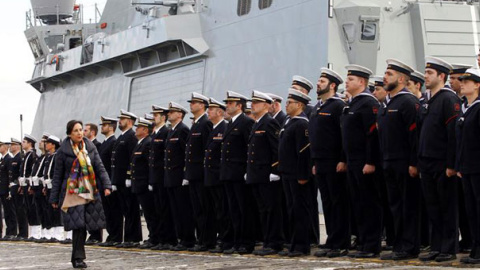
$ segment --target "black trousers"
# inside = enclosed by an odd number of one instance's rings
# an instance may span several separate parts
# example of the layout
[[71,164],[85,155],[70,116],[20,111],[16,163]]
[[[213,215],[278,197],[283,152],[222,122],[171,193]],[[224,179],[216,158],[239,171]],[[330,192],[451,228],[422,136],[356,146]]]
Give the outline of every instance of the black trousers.
[[209,205],[206,197],[206,193],[204,185],[203,180],[196,180],[194,181],[189,181],[189,188],[190,198],[192,203],[193,211],[196,223],[197,237],[199,245],[207,246],[207,247],[211,248],[215,247],[216,241],[216,235],[214,235],[213,230],[209,230],[208,217],[208,212],[212,210],[210,205]]
[[383,169],[378,166],[375,175],[379,184],[382,209],[382,214],[383,218],[382,223],[382,234],[384,235],[386,244],[388,246],[393,246],[395,242],[395,236],[394,219],[390,208],[389,201],[389,196],[386,183]]
[[[426,247],[430,246],[431,232],[431,225],[426,206],[424,193],[422,188],[420,188],[420,213],[421,211],[420,218],[420,228],[421,242],[421,246]],[[421,180],[418,176],[415,180],[420,182],[421,184]]]
[[167,188],[168,195],[170,208],[173,218],[177,234],[177,239],[180,239],[180,244],[189,247],[193,247],[196,241],[195,234],[195,221],[191,202],[189,192],[189,186],[180,186],[178,187],[171,187]]
[[16,236],[17,234],[17,222],[15,208],[14,200],[12,198],[8,198],[8,195],[1,195],[0,197],[3,208],[5,222],[6,226],[5,233],[6,236]]
[[[40,218],[36,203],[35,196],[35,192],[32,187],[28,186],[24,187],[23,186],[23,191],[26,209],[27,211],[27,216],[28,224],[31,226],[36,226],[41,224],[40,222]],[[31,192],[29,192],[29,188],[31,188]]]
[[169,204],[169,200],[167,190],[162,184],[153,185],[153,194],[155,206],[156,214],[158,217],[159,223],[157,228],[158,232],[156,234],[158,235],[160,243],[164,244],[177,245],[177,240],[173,217],[171,213],[171,209]]
[[312,173],[309,177],[309,182],[306,184],[310,186],[309,189],[311,193],[312,193],[310,197],[312,201],[310,205],[311,205],[313,213],[311,219],[312,227],[311,225],[312,232],[310,233],[311,243],[311,244],[318,245],[320,241],[320,227],[319,214],[318,195],[318,191],[317,182],[315,181],[315,177]]
[[461,239],[459,242],[459,247],[462,249],[472,249],[472,238],[471,229],[469,223],[468,217],[464,192],[462,180],[457,181],[458,186],[458,190],[459,222],[459,227]]
[[84,260],[86,259],[85,248],[86,237],[87,233],[85,228],[81,229],[76,229],[72,231],[72,252],[71,261],[72,263],[77,260]]
[[234,245],[234,232],[231,219],[229,214],[228,201],[225,189],[223,185],[218,185],[216,186],[206,186],[206,197],[211,210],[208,212],[207,223],[208,227],[207,230],[211,233],[218,235],[218,240],[220,240],[223,249],[231,249]]
[[420,250],[420,192],[421,188],[418,179],[412,179],[408,174],[408,169],[403,172],[399,172],[392,169],[385,169],[384,173],[390,208],[393,217],[395,232],[393,247],[393,251],[398,252],[406,252],[413,255],[419,254]]
[[353,202],[354,214],[358,232],[358,239],[362,246],[361,251],[372,253],[380,253],[381,249],[382,221],[382,204],[379,190],[380,190],[378,179],[375,174],[364,175],[362,171],[363,168],[348,168],[348,180],[350,195]]
[[434,173],[421,172],[421,181],[423,190],[425,197],[426,206],[432,227],[431,250],[448,254],[456,254],[458,250],[458,190],[457,177],[447,177],[444,170]]
[[49,202],[49,198],[51,191],[51,189],[47,189],[47,192],[45,197],[44,198],[46,206],[46,209],[44,214],[42,218],[42,225],[47,229],[51,229],[52,227],[56,227],[63,226],[63,224],[60,207],[55,209],[52,206]]
[[256,226],[257,226],[255,214],[258,213],[256,209],[257,207],[255,203],[251,188],[247,186],[243,180],[237,181],[225,181],[224,185],[227,196],[228,202],[234,233],[234,247],[238,248],[242,247],[248,250],[253,250],[255,245],[256,235]]
[[45,201],[45,196],[43,193],[43,186],[38,186],[33,188],[35,193],[34,195],[35,205],[37,210],[39,221],[39,225],[42,225],[42,228],[46,229],[45,224],[45,215],[47,215],[47,211],[48,205],[46,199]]
[[18,236],[26,238],[28,238],[28,227],[27,210],[26,208],[24,195],[19,193],[19,187],[18,185],[10,187],[13,201],[15,206],[14,207],[16,212],[16,216],[18,228]]
[[131,192],[131,188],[128,188],[124,186],[117,186],[120,199],[120,207],[125,221],[124,226],[124,242],[138,242],[142,241],[142,232],[140,214],[139,204],[136,195]]
[[251,187],[259,212],[260,221],[263,235],[263,246],[266,248],[271,248],[277,250],[283,249],[283,244],[285,243],[285,239],[283,225],[283,216],[281,204],[282,194],[282,185],[281,181],[275,181],[275,182],[252,184]]
[[123,231],[124,227],[123,220],[123,216],[120,206],[119,208],[120,202],[120,193],[116,192],[112,192],[109,196],[105,196],[103,191],[101,193],[102,203],[106,220],[106,230],[108,234],[106,238],[106,242],[123,242]]
[[464,195],[467,217],[469,222],[469,226],[471,230],[472,242],[472,249],[470,253],[470,258],[480,259],[480,174],[463,174],[461,181],[463,185]]
[[160,241],[158,234],[159,219],[156,213],[155,205],[154,201],[153,192],[148,191],[138,194],[136,194],[143,211],[145,220],[147,224],[147,228],[149,233],[148,237],[148,241],[153,244],[157,245]]
[[[332,249],[348,249],[350,246],[350,211],[346,178],[346,173],[337,173],[336,171],[328,172],[321,172],[317,171],[316,177],[317,183],[321,196],[327,234],[326,247]],[[321,164],[317,162],[316,168],[320,168]]]
[[311,233],[313,232],[313,217],[316,213],[312,204],[312,190],[313,186],[306,184],[302,185],[298,183],[297,179],[291,177],[286,175],[282,175],[282,182],[286,200],[287,207],[287,211],[289,215],[289,222],[291,226],[290,251],[299,251],[305,254],[310,254]]

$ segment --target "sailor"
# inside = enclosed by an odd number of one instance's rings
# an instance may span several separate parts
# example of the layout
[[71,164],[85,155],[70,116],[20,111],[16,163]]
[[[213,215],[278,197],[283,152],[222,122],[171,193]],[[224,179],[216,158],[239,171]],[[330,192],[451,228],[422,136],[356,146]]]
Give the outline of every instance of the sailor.
[[[101,144],[96,138],[98,134],[98,127],[96,124],[90,123],[86,123],[84,129],[84,137],[88,138],[89,140],[93,142],[97,149],[98,151],[101,145]],[[99,240],[101,243],[102,238],[101,237],[101,233],[99,236],[97,231],[95,236],[90,233],[92,233],[93,232],[88,232],[92,235],[90,237],[90,239],[94,240]],[[96,237],[94,238],[92,239],[92,237]],[[96,238],[99,237],[101,238]]]
[[278,169],[281,174],[285,194],[287,202],[288,211],[290,215],[291,227],[292,230],[289,250],[280,252],[279,255],[284,256],[296,257],[310,255],[310,233],[312,232],[309,227],[311,223],[312,210],[309,206],[312,200],[312,190],[313,186],[307,184],[310,177],[310,148],[307,115],[303,112],[310,100],[308,96],[295,89],[291,88],[286,103],[286,113],[290,119],[281,130],[280,135],[278,155],[279,159]]
[[376,86],[375,88],[375,82],[371,80],[369,80],[368,84],[368,88],[371,93],[373,94],[375,90]]
[[130,248],[137,247],[142,239],[142,233],[139,204],[136,196],[131,191],[131,183],[130,158],[138,141],[132,128],[137,118],[137,116],[130,112],[122,110],[119,116],[118,126],[122,133],[116,141],[112,151],[111,167],[112,191],[118,191],[120,199],[120,207],[125,220],[124,225],[124,242],[116,246],[120,248]]
[[1,203],[3,207],[3,212],[6,226],[5,231],[5,236],[0,239],[2,241],[9,241],[15,238],[17,234],[17,224],[14,203],[9,194],[9,169],[10,163],[12,159],[12,155],[9,150],[9,142],[0,142],[0,152],[1,156],[0,161],[0,197]]
[[[419,100],[420,107],[417,112],[417,118],[416,122],[417,128],[417,137],[421,128],[421,116],[425,114],[421,112],[425,109],[424,104],[428,101],[427,94],[429,91],[424,93],[423,94],[422,90],[425,80],[424,74],[418,71],[413,71],[410,75],[410,79],[407,85],[408,90]],[[428,217],[425,203],[425,199],[423,194],[423,190],[420,190],[420,212],[421,210],[420,219],[420,224],[421,248],[425,248],[430,246],[430,223]],[[418,176],[414,178],[420,181]]]
[[280,96],[272,93],[267,93],[267,94],[273,101],[269,109],[269,113],[279,124],[281,128],[285,122],[287,116],[286,115],[282,110],[281,104],[283,100],[284,99]]
[[208,250],[212,253],[224,253],[222,251],[233,248],[233,228],[228,209],[227,195],[220,179],[220,166],[221,148],[224,134],[227,123],[224,119],[226,105],[212,98],[209,98],[208,117],[213,126],[207,141],[204,160],[204,182],[206,193],[207,204],[211,206],[207,216],[207,224],[215,231],[218,236],[218,244],[215,249]]
[[[457,181],[458,185],[458,201],[459,211],[458,209],[459,217],[459,225],[460,237],[459,246],[460,252],[470,252],[472,245],[472,238],[466,211],[465,201],[463,188],[462,181]],[[461,64],[452,64],[453,69],[450,73],[449,79],[449,83],[452,90],[456,92],[459,97],[462,98],[464,94],[461,94],[461,84],[459,78],[460,76],[464,75],[467,69],[471,68],[471,65]]]
[[252,90],[252,113],[256,119],[248,139],[248,152],[247,163],[246,182],[252,190],[260,215],[260,223],[263,234],[263,245],[262,249],[254,251],[253,254],[263,256],[276,254],[282,250],[285,242],[283,228],[283,220],[281,204],[282,194],[282,185],[277,168],[278,164],[278,137],[280,129],[280,124],[267,112],[274,100],[270,96],[265,93],[256,90]]
[[[304,77],[299,75],[294,75],[292,79],[292,83],[291,87],[305,94],[305,95],[309,95],[310,92],[313,88],[313,84],[311,81]],[[311,113],[313,109],[313,105],[307,104],[307,106],[304,112],[309,118]]]
[[[106,220],[106,230],[108,235],[104,243],[99,243],[99,246],[108,247],[112,247],[121,244],[123,236],[123,216],[120,206],[120,194],[117,192],[113,192],[108,196],[104,196],[103,189],[99,192],[102,199],[102,203]],[[101,134],[105,136],[105,139],[102,143],[98,152],[108,175],[111,179],[112,173],[111,169],[112,167],[112,151],[116,142],[115,131],[117,129],[118,119],[109,117],[101,116]]]
[[418,167],[420,172],[421,182],[425,197],[428,214],[432,225],[431,250],[428,254],[420,256],[421,261],[430,261],[434,260],[438,262],[454,260],[456,256],[458,243],[458,189],[455,167],[455,123],[461,109],[460,100],[454,91],[444,85],[452,68],[450,64],[439,58],[426,56],[425,76],[425,87],[431,91],[431,97],[426,104],[421,131],[419,141]]
[[28,239],[28,223],[26,209],[24,203],[24,199],[20,192],[22,189],[19,184],[20,166],[22,162],[22,154],[20,150],[22,142],[16,139],[12,138],[11,141],[11,149],[12,159],[9,165],[8,172],[9,170],[9,180],[10,196],[15,208],[16,214],[16,218],[18,233],[14,240],[17,241],[22,241]]
[[249,100],[246,104],[246,108],[245,109],[244,114],[253,120],[254,120],[254,115],[253,117],[251,107],[251,103]]
[[464,64],[460,64],[456,63],[458,64],[452,64],[452,69],[449,75],[449,84],[451,89],[456,92],[459,97],[463,97],[462,96],[460,92],[461,88],[459,77],[465,74],[466,70],[472,67],[471,65]]
[[172,251],[184,251],[190,248],[194,247],[196,239],[195,236],[195,222],[192,205],[189,192],[189,182],[184,178],[185,156],[186,143],[189,135],[189,128],[182,122],[187,113],[186,109],[178,103],[170,102],[168,109],[168,119],[172,126],[167,136],[166,140],[164,160],[164,185],[167,189],[170,209],[172,213],[173,218],[179,243],[175,246],[170,247]]
[[379,101],[367,90],[368,79],[373,73],[367,68],[357,65],[351,65],[346,67],[348,74],[346,81],[346,90],[351,94],[352,98],[348,106],[344,108],[343,114],[341,118],[343,145],[347,161],[347,172],[350,195],[353,202],[354,210],[354,214],[358,230],[358,240],[361,247],[357,252],[349,255],[356,258],[372,258],[378,256],[381,248],[382,220],[382,209],[381,200],[375,174],[378,158],[378,136],[376,126],[376,117],[379,106]]
[[154,119],[154,126],[152,134],[152,139],[149,156],[149,188],[153,193],[156,213],[160,221],[157,228],[159,240],[158,246],[152,247],[152,250],[170,250],[171,247],[177,245],[177,241],[174,223],[168,197],[167,190],[165,187],[164,174],[164,162],[165,148],[169,131],[166,125],[168,108],[152,105],[152,112]]
[[417,111],[420,106],[418,100],[411,92],[406,89],[410,75],[413,69],[402,62],[395,59],[388,59],[384,77],[385,89],[388,93],[386,106],[381,108],[378,117],[378,130],[381,152],[381,159],[388,195],[390,209],[393,215],[395,232],[395,240],[392,253],[380,257],[384,260],[401,260],[417,258],[420,251],[419,219],[420,215],[419,209],[420,189],[420,183],[411,179],[418,176],[417,163],[417,141],[416,118]]
[[46,157],[43,176],[44,180],[44,189],[43,191],[44,199],[47,204],[42,220],[42,224],[45,224],[45,228],[47,229],[46,238],[47,239],[41,242],[55,242],[64,240],[64,232],[63,221],[61,215],[61,210],[58,208],[53,208],[51,204],[47,202],[51,194],[52,186],[52,180],[54,175],[55,169],[55,161],[56,153],[60,145],[60,139],[53,135],[49,135],[45,142]]
[[43,193],[43,186],[44,178],[43,176],[44,172],[45,162],[47,155],[45,148],[45,142],[50,134],[44,132],[41,139],[39,143],[39,150],[41,151],[41,155],[36,161],[33,167],[32,174],[31,185],[29,191],[31,193],[33,193],[34,202],[33,203],[38,219],[35,224],[29,227],[30,231],[30,235],[34,241],[41,243],[48,239],[44,235],[46,232],[46,228],[42,226],[43,215],[46,210],[48,204],[45,200]]
[[224,254],[232,254],[235,252],[241,254],[248,254],[253,252],[255,243],[255,213],[251,210],[256,208],[251,190],[245,183],[244,176],[246,172],[247,161],[248,141],[249,137],[254,121],[243,113],[246,107],[247,98],[241,94],[231,91],[227,91],[227,96],[225,100],[227,112],[231,117],[223,136],[223,142],[221,154],[220,175],[220,179],[224,184],[227,195],[229,207],[234,233],[234,247],[224,250]]
[[[480,195],[480,163],[478,157],[478,150],[480,146],[478,138],[480,135],[480,127],[478,124],[480,121],[480,101],[479,97],[480,79],[480,71],[477,69],[467,69],[459,79],[461,83],[461,90],[460,94],[465,97],[466,101],[462,106],[462,113],[458,120],[456,125],[457,135],[457,159],[456,166],[457,174],[463,184],[464,195],[467,216],[470,224],[469,228],[479,228],[480,206],[478,199]],[[469,256],[461,258],[460,262],[471,264],[480,264],[480,236],[477,229],[471,231],[472,233],[473,246]]]
[[[381,166],[377,169],[375,174],[378,180],[380,187],[380,192],[382,201],[383,215],[383,226],[384,238],[386,243],[385,250],[392,250],[395,236],[395,230],[394,228],[392,212],[391,212],[388,200],[388,194],[383,171]],[[380,102],[381,108],[385,108],[388,102],[388,97],[387,92],[384,87],[383,76],[371,76],[370,79],[374,86],[372,93],[375,97]],[[380,156],[382,155],[380,152]]]
[[136,195],[142,209],[147,226],[148,232],[149,233],[148,237],[139,248],[144,249],[149,249],[159,244],[158,230],[157,228],[160,221],[156,213],[155,205],[153,196],[153,192],[148,189],[149,181],[149,167],[148,167],[151,139],[150,135],[152,130],[152,124],[150,121],[140,117],[137,122],[135,134],[138,142],[133,151],[131,159],[131,169],[132,193]]
[[[34,198],[33,193],[30,188],[32,183],[31,182],[33,174],[33,167],[36,162],[38,157],[36,153],[35,146],[37,140],[32,136],[26,133],[22,142],[22,149],[24,152],[24,157],[22,158],[22,162],[20,166],[19,184],[20,188],[19,193],[23,200],[23,207],[21,203],[19,208],[23,208],[26,212],[27,217],[28,225],[33,226],[37,226],[39,219],[34,202]],[[30,227],[28,227],[29,230],[27,239],[25,240],[31,241],[35,240],[31,234]]]
[[185,165],[185,172],[184,179],[189,182],[189,189],[196,222],[198,244],[194,247],[188,250],[196,252],[207,251],[216,247],[216,233],[214,227],[207,223],[207,213],[212,206],[207,204],[204,184],[203,161],[205,153],[206,145],[209,136],[212,129],[212,124],[208,119],[206,111],[208,107],[209,100],[207,97],[193,91],[191,98],[188,102],[190,103],[190,110],[193,115],[193,122],[186,142]]
[[317,82],[317,96],[318,102],[315,106],[310,118],[308,125],[308,131],[310,143],[310,155],[314,162],[312,173],[315,176],[321,196],[327,234],[325,246],[314,254],[321,258],[322,256],[335,257],[343,256],[347,255],[350,244],[350,210],[347,190],[346,173],[346,161],[343,152],[340,122],[340,118],[346,104],[337,94],[338,88],[344,81],[337,72],[327,68],[322,68],[320,77]]

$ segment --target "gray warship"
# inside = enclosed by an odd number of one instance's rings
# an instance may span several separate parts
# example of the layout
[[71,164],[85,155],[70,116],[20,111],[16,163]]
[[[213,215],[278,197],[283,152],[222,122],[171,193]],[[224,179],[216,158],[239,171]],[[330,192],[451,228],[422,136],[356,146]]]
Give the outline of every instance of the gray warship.
[[171,100],[185,105],[192,91],[222,100],[227,89],[248,95],[253,88],[285,96],[293,75],[300,74],[316,82],[321,67],[328,66],[346,75],[345,65],[352,63],[363,65],[382,75],[386,58],[397,58],[422,71],[424,66],[424,56],[429,55],[441,57],[453,63],[475,64],[479,45],[479,1],[397,0],[136,0],[108,0],[98,22],[84,23],[82,7],[73,0],[31,0],[32,10],[27,13],[27,27],[25,34],[35,59],[33,74],[28,83],[41,94],[32,132],[37,138],[45,131],[59,135],[63,134],[66,121],[76,119],[96,123],[101,116],[116,116],[122,108],[139,115],[149,112],[152,104],[165,106]]

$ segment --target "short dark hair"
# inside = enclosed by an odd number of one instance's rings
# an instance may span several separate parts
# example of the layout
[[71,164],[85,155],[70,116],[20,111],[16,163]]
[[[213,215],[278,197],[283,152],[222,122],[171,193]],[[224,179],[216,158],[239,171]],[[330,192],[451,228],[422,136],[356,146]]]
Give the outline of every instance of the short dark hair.
[[83,128],[83,122],[79,120],[71,120],[67,123],[66,130],[66,134],[69,135],[72,133],[73,129],[76,124],[80,124]]
[[95,132],[95,136],[98,135],[98,126],[95,124],[91,123],[87,123],[86,126],[89,126],[90,130],[90,131],[94,131]]
[[245,100],[239,100],[241,101],[236,101],[235,100],[236,104],[240,104],[242,108],[242,111],[244,114],[246,109],[247,103]]
[[114,132],[117,128],[117,122],[113,123],[107,124],[105,124],[113,128]]

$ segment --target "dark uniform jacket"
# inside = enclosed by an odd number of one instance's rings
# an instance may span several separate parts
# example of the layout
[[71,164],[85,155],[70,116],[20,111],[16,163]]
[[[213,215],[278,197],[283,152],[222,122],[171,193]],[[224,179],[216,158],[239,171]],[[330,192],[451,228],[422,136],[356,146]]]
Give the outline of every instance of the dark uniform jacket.
[[102,144],[103,143],[100,143],[96,138],[92,141],[93,143],[96,147],[98,151],[99,151]]
[[191,181],[203,181],[203,162],[208,138],[212,129],[212,123],[208,119],[207,114],[204,114],[192,124],[187,140],[185,158],[186,156],[185,165],[185,174],[184,179]]
[[8,165],[9,179],[9,183],[14,183],[12,184],[18,185],[18,178],[20,174],[20,165],[22,161],[22,157],[20,152],[19,152],[14,156],[13,156],[9,164]]
[[307,104],[304,111],[304,115],[305,113],[308,119],[309,118],[314,110],[314,106],[309,104]]
[[281,128],[285,123],[285,119],[286,121],[287,116],[281,109],[274,118],[276,121],[277,119],[277,121]]
[[112,153],[111,165],[112,185],[125,186],[125,180],[130,178],[130,158],[137,143],[137,139],[135,136],[135,132],[131,129],[124,134],[119,136],[113,148]]
[[270,174],[278,174],[277,168],[278,164],[278,137],[280,129],[279,123],[267,113],[257,122],[254,123],[249,137],[247,163],[247,175],[246,184],[266,183],[270,183]]
[[19,176],[22,177],[28,178],[32,176],[33,166],[37,160],[37,155],[34,149],[32,149],[26,153],[22,159],[19,170]]
[[420,171],[427,172],[435,172],[442,171],[448,168],[455,169],[455,154],[456,150],[455,131],[456,120],[460,111],[460,100],[454,91],[448,88],[443,88],[428,100],[424,114],[422,126],[419,141],[419,163]]
[[165,183],[165,187],[177,187],[181,186],[184,179],[185,155],[185,151],[187,138],[189,133],[189,129],[183,122],[179,122],[175,128],[169,131],[167,138],[167,142],[165,148],[164,164],[165,174],[164,179]]
[[456,157],[457,159],[456,170],[464,174],[476,174],[480,173],[480,160],[479,156],[480,150],[480,97],[469,106],[470,107],[463,106],[463,112],[457,121],[456,127],[457,133],[457,152]]
[[385,107],[381,106],[378,116],[378,129],[381,153],[385,168],[392,168],[399,172],[404,173],[408,173],[408,166],[417,166],[417,131],[416,126],[417,112],[420,106],[418,99],[406,89],[402,89],[399,93],[389,100]]
[[286,178],[297,180],[308,180],[310,175],[310,148],[308,126],[309,121],[307,118],[306,114],[303,113],[298,116],[292,118],[288,121],[280,132],[279,149],[278,155],[279,161],[278,169],[282,175],[289,176]]
[[114,146],[116,142],[116,137],[113,135],[107,139],[102,143],[100,147],[99,152],[100,157],[109,176],[111,177],[112,159],[112,153]]
[[[105,228],[105,218],[101,201],[100,193],[98,192],[93,195],[95,200],[83,205],[80,205],[68,208],[68,212],[62,212],[65,230],[83,229],[92,230],[97,230]],[[49,200],[50,203],[57,203],[60,208],[65,197],[67,182],[71,172],[72,164],[77,158],[73,151],[69,138],[65,139],[55,155],[55,167],[54,176],[52,180],[52,188]],[[110,180],[101,160],[95,145],[89,140],[84,137],[84,143],[96,177],[96,182],[102,182],[102,186],[107,189],[111,189],[111,185]]]
[[227,125],[222,146],[221,158],[220,179],[223,181],[244,181],[244,177],[246,170],[248,143],[250,132],[254,123],[254,120],[241,113],[234,122]]
[[336,165],[341,161],[345,162],[345,157],[343,154],[343,148],[340,121],[341,115],[346,104],[341,98],[334,96],[325,101],[316,105],[311,115],[308,127],[308,131],[310,140],[310,152],[311,158],[319,161],[321,165],[320,167],[315,169],[319,172],[331,172],[332,170],[336,170]]
[[[47,156],[45,160],[45,163],[43,175],[44,179],[48,179],[52,180],[54,175],[55,169],[55,157],[57,152],[56,152],[52,154],[47,154]],[[97,181],[97,186],[99,185]]]
[[[33,167],[32,173],[32,177],[34,177],[43,178],[44,174],[45,162],[47,155],[45,154],[43,155],[42,155],[38,158]],[[33,179],[31,184],[33,187],[33,188],[38,190],[42,188],[43,188],[42,182],[39,181],[39,184],[36,186],[34,186],[33,181]]]
[[379,101],[366,89],[361,93],[354,97],[348,106],[345,107],[341,118],[342,134],[344,151],[346,155],[348,166],[353,169],[363,168],[364,164],[376,165],[378,158],[379,145],[378,142],[378,135],[376,125],[376,117],[379,107]]
[[142,141],[138,143],[134,149],[131,159],[131,168],[132,192],[136,194],[140,194],[148,191],[149,173],[149,167],[148,165],[151,140],[151,136],[146,136]]
[[210,133],[206,146],[204,162],[204,170],[205,174],[204,185],[207,186],[213,186],[221,184],[220,181],[220,169],[221,149],[222,145],[223,137],[227,124],[223,119]]
[[151,135],[152,138],[150,146],[149,159],[149,184],[152,185],[158,184],[159,185],[164,186],[164,169],[165,147],[167,142],[167,138],[169,130],[165,124],[164,126],[155,133]]
[[0,196],[3,195],[7,195],[9,191],[9,173],[8,169],[10,162],[12,159],[12,157],[10,153],[6,153],[8,154],[6,155],[0,159]]

